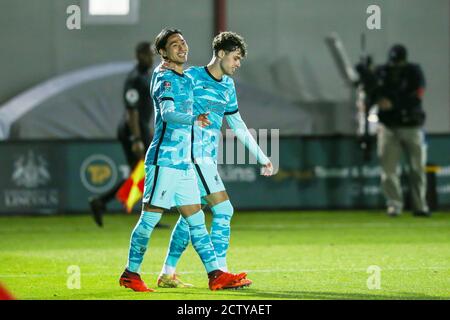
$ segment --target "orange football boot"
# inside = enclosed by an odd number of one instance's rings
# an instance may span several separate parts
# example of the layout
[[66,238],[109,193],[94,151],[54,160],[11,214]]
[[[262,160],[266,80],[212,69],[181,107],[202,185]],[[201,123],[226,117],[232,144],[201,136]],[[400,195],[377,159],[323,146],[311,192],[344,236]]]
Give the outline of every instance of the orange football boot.
[[242,273],[237,274],[238,278],[241,279],[241,280],[246,278],[247,277],[247,273],[246,272],[242,272]]
[[120,285],[126,288],[129,288],[137,292],[153,292],[156,290],[147,287],[147,286],[138,273],[131,272],[125,269],[125,270],[121,276],[119,281]]
[[209,277],[209,288],[213,291],[228,288],[239,288],[244,286],[245,285],[241,284],[242,278],[242,274],[233,274],[219,270],[215,270],[208,275]]
[[240,289],[246,287],[248,287],[253,283],[252,280],[244,278],[242,279],[241,279],[232,284],[233,285],[223,287],[223,289]]

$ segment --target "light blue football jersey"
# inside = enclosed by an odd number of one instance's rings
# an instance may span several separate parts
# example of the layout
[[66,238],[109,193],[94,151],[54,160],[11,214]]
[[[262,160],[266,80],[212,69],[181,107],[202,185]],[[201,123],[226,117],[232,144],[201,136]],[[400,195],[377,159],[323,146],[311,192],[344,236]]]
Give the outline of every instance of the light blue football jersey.
[[150,85],[150,93],[153,100],[155,117],[154,126],[155,130],[153,140],[147,152],[146,161],[146,165],[156,165],[178,169],[187,169],[192,168],[191,149],[191,136],[192,126],[183,124],[169,123],[162,120],[161,113],[161,102],[165,100],[174,100],[175,110],[173,111],[193,115],[193,86],[191,78],[185,75],[185,73],[180,74],[172,70],[161,70],[159,66],[153,72]]
[[193,138],[192,151],[193,157],[197,162],[201,161],[204,163],[217,163],[217,159],[220,140],[220,128],[221,130],[224,115],[233,114],[238,112],[238,106],[234,82],[231,77],[224,75],[221,80],[217,80],[211,75],[206,66],[202,67],[192,67],[186,70],[186,74],[193,79],[194,90],[194,114],[210,113],[208,117],[212,124],[204,128],[197,126],[193,126]]

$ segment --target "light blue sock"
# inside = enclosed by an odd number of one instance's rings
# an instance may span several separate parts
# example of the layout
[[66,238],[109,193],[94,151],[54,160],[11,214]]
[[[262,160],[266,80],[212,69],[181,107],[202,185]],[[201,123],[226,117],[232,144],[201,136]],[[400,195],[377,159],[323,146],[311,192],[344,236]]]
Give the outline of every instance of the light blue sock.
[[157,224],[161,218],[162,214],[154,212],[147,212],[143,211],[140,218],[133,231],[131,236],[127,268],[129,271],[137,273],[140,271],[140,267],[145,253],[146,252],[150,236],[154,228]]
[[182,254],[185,250],[190,242],[190,238],[189,225],[185,219],[181,215],[177,223],[174,228],[171,237],[168,250],[165,261],[162,273],[165,274],[174,274],[176,266]]
[[200,257],[204,265],[207,272],[208,273],[215,270],[218,270],[219,268],[215,252],[211,240],[210,236],[207,231],[205,224],[205,217],[204,213],[201,209],[200,211],[189,217],[185,218],[189,226],[190,234],[192,243],[196,251]]
[[211,238],[217,258],[220,269],[224,271],[228,271],[227,265],[226,258],[227,251],[229,247],[230,237],[230,222],[234,212],[233,206],[229,200],[227,200],[212,207],[211,210],[213,213],[213,218],[211,228]]

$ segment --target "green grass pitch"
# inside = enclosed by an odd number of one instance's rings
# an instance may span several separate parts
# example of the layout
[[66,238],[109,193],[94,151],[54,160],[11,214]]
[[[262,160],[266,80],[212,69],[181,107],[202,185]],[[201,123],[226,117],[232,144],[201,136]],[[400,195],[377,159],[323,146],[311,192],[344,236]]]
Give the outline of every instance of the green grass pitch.
[[[184,281],[194,283],[195,289],[159,289],[153,293],[136,293],[118,286],[118,279],[126,262],[130,234],[137,220],[137,215],[106,215],[104,229],[97,228],[89,215],[38,217],[0,217],[0,281],[19,299],[185,299],[189,300],[202,299],[406,299],[450,299],[450,214],[441,212],[429,219],[412,217],[408,212],[397,218],[389,218],[379,211],[359,212],[334,211],[330,212],[236,212],[232,222],[232,237],[228,260],[232,272],[247,271],[254,284],[248,289],[212,292],[208,290],[205,270],[191,245],[183,256],[177,269]],[[142,267],[143,279],[153,288],[165,256],[171,229],[155,229]],[[69,266],[78,266],[80,271],[80,289],[68,289],[72,279],[68,271]],[[367,288],[376,275],[368,271],[369,266],[379,266],[379,289]],[[173,226],[178,215],[171,213],[163,217],[162,222]]]

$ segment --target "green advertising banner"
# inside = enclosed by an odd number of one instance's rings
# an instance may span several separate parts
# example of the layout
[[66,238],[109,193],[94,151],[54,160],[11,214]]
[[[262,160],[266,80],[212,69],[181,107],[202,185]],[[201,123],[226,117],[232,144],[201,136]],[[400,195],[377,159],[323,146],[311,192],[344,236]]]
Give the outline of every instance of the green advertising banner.
[[1,143],[0,148],[0,213],[11,213],[15,214],[30,213],[36,213],[49,214],[59,212],[65,208],[65,196],[64,179],[59,179],[66,170],[66,163],[60,160],[60,153],[61,149],[50,144],[42,143],[19,143],[15,144],[9,143]]
[[[228,193],[233,200],[240,208],[271,209],[323,209],[384,208],[384,200],[380,187],[381,169],[379,165],[375,150],[375,140],[373,144],[370,161],[365,161],[357,140],[353,137],[310,137],[306,138],[281,138],[279,154],[280,163],[277,175],[267,178],[258,175],[257,167],[251,166],[222,166],[222,177],[226,184]],[[435,184],[434,188],[437,193],[433,199],[433,191],[429,195],[435,204],[442,208],[450,206],[450,135],[436,135],[428,137],[428,163],[432,164],[433,173],[428,173],[429,178],[435,176]],[[409,197],[408,176],[408,165],[404,160],[399,168],[406,206],[408,208]],[[241,179],[235,179],[236,175],[241,175]]]
[[[1,194],[0,203],[0,213],[13,214],[22,214],[37,213],[48,214],[64,212],[87,212],[88,208],[87,200],[90,195],[97,194],[105,191],[116,183],[119,179],[128,176],[128,168],[124,163],[124,158],[120,145],[115,142],[23,142],[16,143],[9,142],[0,144],[0,190]],[[122,209],[118,202],[114,201],[111,206],[112,211]]]
[[[219,170],[234,206],[238,209],[255,209],[259,210],[280,209],[323,209],[384,208],[384,201],[380,188],[380,169],[373,146],[371,161],[363,161],[363,156],[355,137],[309,137],[305,138],[280,138],[278,151],[269,149],[268,154],[279,161],[275,166],[278,170],[277,174],[271,177],[260,176],[259,167],[255,164],[235,164],[219,164]],[[87,200],[90,196],[103,193],[129,175],[130,169],[127,165],[120,144],[115,141],[36,141],[32,142],[0,142],[0,214],[26,214],[87,213],[89,209]],[[428,162],[433,165],[428,175],[432,185],[429,193],[430,199],[438,208],[450,207],[450,135],[434,135],[428,137]],[[405,162],[401,169],[405,200],[408,201],[408,167]],[[115,199],[108,206],[109,211],[123,211],[122,207]],[[224,151],[218,159],[226,159],[229,152],[224,146]],[[236,160],[236,151],[230,158]],[[135,211],[139,211],[139,205],[136,205]]]

